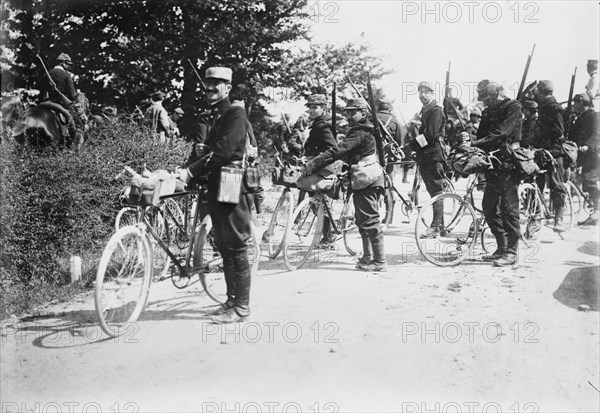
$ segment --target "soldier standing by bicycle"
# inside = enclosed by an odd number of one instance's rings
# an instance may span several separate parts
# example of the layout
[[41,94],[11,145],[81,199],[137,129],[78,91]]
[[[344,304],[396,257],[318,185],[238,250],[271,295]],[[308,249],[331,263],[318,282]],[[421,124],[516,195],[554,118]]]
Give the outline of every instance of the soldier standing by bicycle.
[[310,175],[327,165],[343,157],[347,160],[354,175],[351,179],[356,222],[362,239],[363,247],[363,254],[356,268],[362,271],[375,271],[382,272],[387,271],[387,263],[384,250],[384,236],[380,223],[378,203],[380,197],[383,193],[384,183],[384,175],[376,153],[376,142],[373,132],[373,125],[368,121],[369,111],[367,104],[363,99],[350,99],[345,109],[345,114],[351,127],[346,136],[339,146],[333,146],[309,161],[304,170],[304,175]]
[[[304,145],[304,155],[309,160],[329,150],[338,148],[337,142],[333,134],[332,128],[326,116],[327,97],[323,94],[315,94],[308,97],[306,105],[308,108],[309,118],[312,122],[309,135]],[[319,245],[321,248],[328,249],[333,247],[332,243],[333,239],[331,232],[331,225],[327,216],[324,223],[322,240]]]
[[242,194],[237,204],[219,202],[217,198],[219,190],[221,167],[231,165],[241,166],[246,153],[248,127],[249,123],[245,111],[242,107],[232,105],[229,96],[231,90],[232,70],[224,67],[212,67],[206,70],[205,82],[208,101],[211,106],[212,120],[205,143],[209,152],[185,169],[180,170],[180,178],[185,182],[196,179],[204,175],[208,175],[208,210],[213,223],[214,241],[223,259],[223,268],[227,289],[227,301],[213,314],[212,321],[219,323],[243,322],[250,314],[249,302],[251,279],[251,272],[247,252],[247,243],[251,233],[251,215],[247,189],[242,185]]
[[521,104],[517,101],[504,97],[502,87],[498,84],[484,79],[478,85],[478,100],[483,102],[486,107],[482,115],[482,119],[477,134],[477,140],[471,145],[480,148],[489,153],[497,150],[495,156],[500,160],[501,164],[498,168],[486,171],[486,185],[483,197],[482,207],[485,219],[496,239],[497,249],[494,253],[481,257],[485,261],[493,261],[494,266],[508,266],[517,262],[518,242],[521,236],[520,230],[518,189],[519,177],[513,168],[509,158],[511,150],[518,147],[521,136],[522,116]]
[[597,183],[600,179],[599,161],[600,151],[600,113],[594,111],[588,94],[582,93],[574,96],[573,101],[573,111],[578,115],[577,119],[571,129],[569,137],[576,143],[579,148],[578,164],[582,169],[581,173],[583,182],[582,189],[589,194],[594,211],[585,221],[578,223],[578,225],[589,226],[597,226],[600,213],[599,208],[600,190]]
[[[420,117],[422,122],[419,130],[419,134],[411,144],[411,149],[416,152],[416,161],[424,183],[431,198],[443,192],[444,187],[445,168],[444,170],[445,155],[442,143],[444,136],[444,129],[445,125],[443,107],[435,99],[434,92],[435,88],[433,82],[424,81],[419,83],[418,90],[420,99],[423,105]],[[433,216],[432,223],[423,237],[434,238],[440,235],[443,225],[443,205],[436,202],[433,206]]]
[[[535,99],[538,104],[538,110],[539,116],[534,131],[534,147],[546,149],[552,154],[557,163],[548,166],[550,194],[554,207],[554,230],[558,232],[565,231],[563,224],[564,208],[566,195],[565,178],[565,169],[563,163],[563,155],[562,144],[565,140],[564,135],[564,122],[563,120],[564,110],[553,95],[554,84],[548,80],[540,80],[534,92]],[[545,175],[540,175],[536,181],[543,194],[545,185]]]

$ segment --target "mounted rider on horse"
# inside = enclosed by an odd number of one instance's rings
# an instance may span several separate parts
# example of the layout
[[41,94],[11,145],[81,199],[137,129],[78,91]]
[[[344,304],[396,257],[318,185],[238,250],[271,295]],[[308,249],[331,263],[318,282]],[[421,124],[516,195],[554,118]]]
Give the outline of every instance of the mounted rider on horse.
[[73,65],[70,56],[62,52],[57,59],[57,65],[48,71],[44,67],[44,77],[41,83],[41,102],[37,107],[44,107],[63,115],[65,119],[69,137],[68,142],[75,142],[79,147],[83,142],[84,128],[87,118],[79,101],[79,96],[75,89],[71,73],[67,70]]

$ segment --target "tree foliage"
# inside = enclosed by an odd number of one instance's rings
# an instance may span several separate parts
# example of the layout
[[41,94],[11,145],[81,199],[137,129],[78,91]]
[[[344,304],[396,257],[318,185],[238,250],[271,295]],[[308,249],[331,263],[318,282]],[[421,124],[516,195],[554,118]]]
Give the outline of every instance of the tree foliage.
[[267,0],[261,1],[205,0],[1,0],[12,9],[7,25],[12,34],[7,41],[7,47],[16,52],[12,73],[21,87],[35,88],[41,74],[35,63],[35,55],[39,53],[47,63],[53,62],[60,53],[68,53],[74,62],[74,73],[79,76],[78,86],[93,100],[132,109],[137,102],[148,97],[155,89],[170,92],[172,97],[180,97],[175,85],[183,85],[182,102],[192,104],[196,96],[197,78],[187,60],[192,61],[201,74],[207,66],[224,65],[234,68],[234,86],[243,92],[245,99],[257,98],[258,93],[278,77],[274,74],[280,67],[285,52],[281,45],[303,36],[307,32],[304,22],[306,0]]
[[356,95],[346,79],[346,74],[363,94],[366,89],[367,75],[369,73],[372,80],[376,80],[392,72],[383,67],[381,57],[372,55],[368,45],[347,43],[339,47],[329,43],[312,43],[309,48],[290,50],[285,53],[285,59],[282,69],[281,85],[292,88],[297,95],[301,96],[313,93],[320,93],[331,94],[334,81],[346,95]]

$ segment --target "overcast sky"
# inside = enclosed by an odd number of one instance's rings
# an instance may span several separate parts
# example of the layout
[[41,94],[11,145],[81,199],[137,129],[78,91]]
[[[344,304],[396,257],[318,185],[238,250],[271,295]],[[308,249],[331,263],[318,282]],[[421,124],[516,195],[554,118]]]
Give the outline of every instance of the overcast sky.
[[466,104],[473,99],[473,85],[485,78],[505,83],[508,97],[514,97],[528,56],[534,43],[536,47],[527,81],[549,79],[555,81],[555,94],[560,102],[567,99],[570,77],[576,65],[578,69],[575,91],[582,92],[589,77],[586,71],[586,61],[591,58],[599,58],[599,3],[595,1],[544,1],[540,2],[490,1],[434,1],[430,2],[400,1],[334,1],[323,0],[310,3],[312,12],[319,11],[313,15],[313,39],[318,42],[329,41],[340,44],[349,41],[370,43],[374,53],[384,57],[384,66],[396,71],[379,82],[388,96],[395,99],[395,106],[407,119],[420,109],[421,105],[414,91],[416,82],[427,79],[443,85],[448,62],[452,61],[451,82],[458,82],[461,101]]

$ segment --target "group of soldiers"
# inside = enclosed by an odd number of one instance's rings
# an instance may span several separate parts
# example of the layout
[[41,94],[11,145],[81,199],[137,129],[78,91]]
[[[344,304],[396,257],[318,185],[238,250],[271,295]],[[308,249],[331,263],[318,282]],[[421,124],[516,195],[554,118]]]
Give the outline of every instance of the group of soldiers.
[[[478,101],[484,110],[473,109],[464,129],[453,138],[493,154],[501,162],[497,168],[485,171],[485,186],[483,198],[484,216],[497,242],[497,250],[481,258],[498,266],[507,266],[516,263],[520,238],[518,186],[521,178],[515,171],[511,157],[513,150],[521,145],[549,150],[556,159],[555,166],[549,166],[551,196],[555,207],[555,231],[562,231],[565,193],[564,183],[569,169],[562,146],[565,141],[565,125],[569,125],[570,137],[579,147],[584,189],[589,192],[595,211],[583,225],[598,225],[598,160],[600,145],[597,100],[598,96],[597,61],[589,61],[588,66],[591,87],[574,97],[572,114],[567,114],[553,96],[553,82],[545,80],[538,82],[529,100],[520,101],[506,97],[501,84],[485,79],[477,85]],[[246,168],[247,154],[253,132],[242,105],[230,101],[232,70],[224,67],[207,68],[203,82],[210,111],[197,131],[200,137],[189,161],[178,170],[179,178],[186,183],[208,177],[208,211],[214,224],[214,241],[222,256],[228,300],[211,316],[216,323],[243,322],[250,313],[250,270],[246,242],[250,236],[252,196],[246,180],[242,180],[240,199],[228,204],[219,199],[222,167]],[[363,253],[355,267],[362,271],[387,271],[387,263],[384,248],[384,239],[378,207],[385,185],[385,172],[379,164],[376,134],[369,105],[364,98],[350,99],[342,110],[349,127],[337,140],[328,110],[327,95],[313,94],[307,98],[308,122],[297,122],[293,129],[289,125],[289,118],[284,119],[286,132],[281,134],[280,149],[289,155],[302,156],[307,160],[303,175],[312,176],[339,159],[343,159],[350,167],[356,219],[363,245]],[[393,116],[391,103],[382,99],[376,107],[379,126],[408,153],[413,155],[429,194],[434,197],[443,191],[448,170],[446,159],[448,144],[453,142],[446,135],[452,120],[448,107],[456,106],[456,99],[440,104],[435,100],[435,86],[434,82],[422,81],[418,87],[422,109],[412,125],[415,132],[411,135],[402,134],[400,122]],[[152,95],[152,104],[148,110],[153,129],[160,136],[169,134],[165,110],[161,103],[164,95],[159,92]],[[432,223],[423,237],[444,236],[443,205],[434,202]],[[321,248],[332,242],[326,222]],[[69,63],[70,59],[61,59],[63,63]],[[393,166],[386,171],[393,174]],[[56,84],[61,89],[62,80]]]

